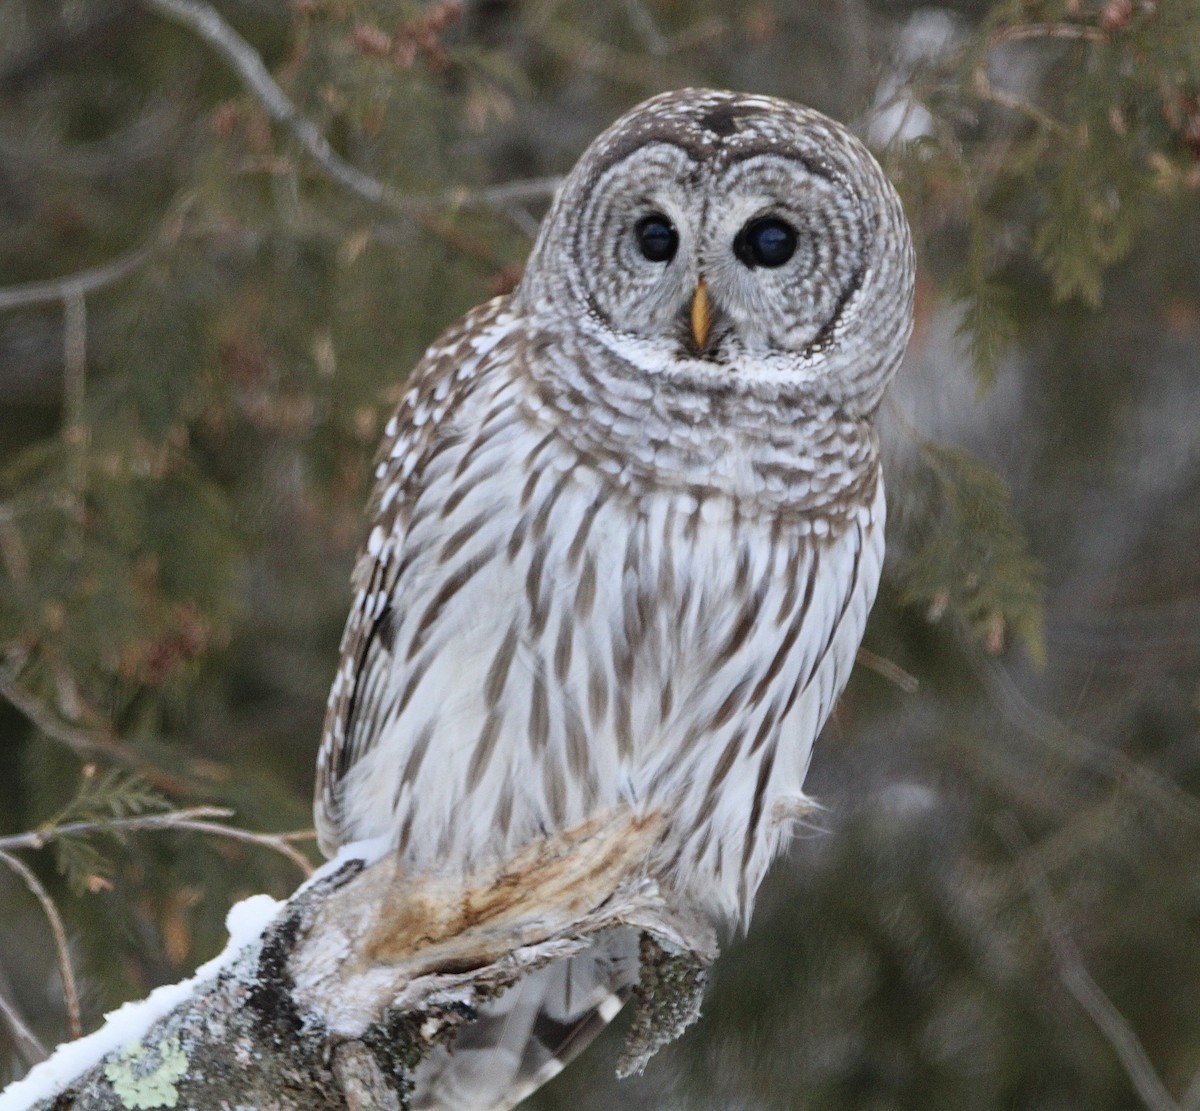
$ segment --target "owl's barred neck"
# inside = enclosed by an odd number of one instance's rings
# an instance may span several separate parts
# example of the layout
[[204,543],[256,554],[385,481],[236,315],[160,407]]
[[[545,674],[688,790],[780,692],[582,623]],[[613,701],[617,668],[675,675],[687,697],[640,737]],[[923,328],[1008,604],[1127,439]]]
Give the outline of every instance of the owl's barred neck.
[[771,383],[683,363],[672,373],[649,374],[585,331],[554,331],[521,335],[517,368],[528,384],[527,415],[556,433],[581,459],[633,495],[671,488],[696,498],[723,497],[737,504],[728,511],[752,517],[825,521],[834,530],[852,518],[856,507],[871,500],[879,477],[877,438],[869,418],[849,413],[811,384]]

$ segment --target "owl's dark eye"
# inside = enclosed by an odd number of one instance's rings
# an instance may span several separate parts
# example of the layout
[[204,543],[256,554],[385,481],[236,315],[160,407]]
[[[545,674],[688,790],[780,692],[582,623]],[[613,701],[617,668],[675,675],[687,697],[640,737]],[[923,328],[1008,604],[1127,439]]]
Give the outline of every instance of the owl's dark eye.
[[790,225],[777,217],[764,217],[750,221],[739,232],[734,241],[734,251],[739,260],[751,268],[759,266],[773,268],[781,266],[793,256],[797,243],[797,231]]
[[668,262],[675,256],[679,239],[677,231],[672,224],[665,216],[655,213],[642,218],[636,226],[635,231],[639,249],[644,257],[651,262]]

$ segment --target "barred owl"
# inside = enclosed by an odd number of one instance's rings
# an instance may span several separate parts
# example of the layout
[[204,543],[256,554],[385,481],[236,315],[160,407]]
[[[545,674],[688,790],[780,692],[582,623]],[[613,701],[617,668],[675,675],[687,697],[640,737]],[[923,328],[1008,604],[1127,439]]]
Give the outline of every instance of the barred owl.
[[[691,89],[660,95],[629,111],[588,148],[554,199],[517,290],[472,310],[428,349],[386,430],[375,477],[374,520],[361,557],[318,762],[316,819],[322,850],[385,835],[409,875],[466,873],[618,804],[667,814],[665,830],[644,869],[666,891],[722,920],[746,921],[765,870],[787,834],[780,816],[801,793],[813,741],[847,679],[877,587],[883,552],[884,498],[873,418],[910,335],[914,279],[911,239],[898,197],[867,150],[841,126],[816,112],[769,97]],[[581,955],[536,973],[500,998],[417,1074],[414,1108],[509,1108],[556,1071],[614,1013],[636,978],[636,938],[616,930]]]

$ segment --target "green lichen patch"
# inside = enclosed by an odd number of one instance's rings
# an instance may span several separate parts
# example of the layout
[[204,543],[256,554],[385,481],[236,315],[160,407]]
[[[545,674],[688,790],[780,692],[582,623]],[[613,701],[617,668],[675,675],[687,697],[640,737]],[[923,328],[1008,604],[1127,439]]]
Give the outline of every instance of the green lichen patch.
[[188,1060],[176,1036],[161,1040],[154,1049],[148,1051],[141,1041],[132,1042],[119,1057],[105,1066],[105,1075],[124,1107],[136,1109],[174,1108],[178,1101],[177,1083],[187,1071]]

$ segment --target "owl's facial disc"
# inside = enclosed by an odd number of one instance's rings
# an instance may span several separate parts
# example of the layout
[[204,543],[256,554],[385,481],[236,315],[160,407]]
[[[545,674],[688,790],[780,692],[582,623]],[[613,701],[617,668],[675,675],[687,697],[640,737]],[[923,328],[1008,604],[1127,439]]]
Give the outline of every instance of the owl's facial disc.
[[905,347],[911,319],[913,264],[911,242],[898,198],[869,152],[843,127],[816,112],[766,97],[694,89],[661,95],[632,110],[595,141],[568,177],[540,233],[519,294],[548,327],[587,334],[638,375],[675,375],[723,389],[731,379],[812,390],[868,410],[876,404]]
[[665,142],[649,142],[626,153],[601,170],[572,221],[570,258],[590,260],[572,276],[578,284],[578,299],[606,330],[668,349],[668,358],[706,360],[732,374],[749,373],[762,358],[809,356],[837,324],[841,310],[858,285],[864,233],[858,199],[845,191],[845,183],[783,145],[735,157],[721,146],[702,149]]

